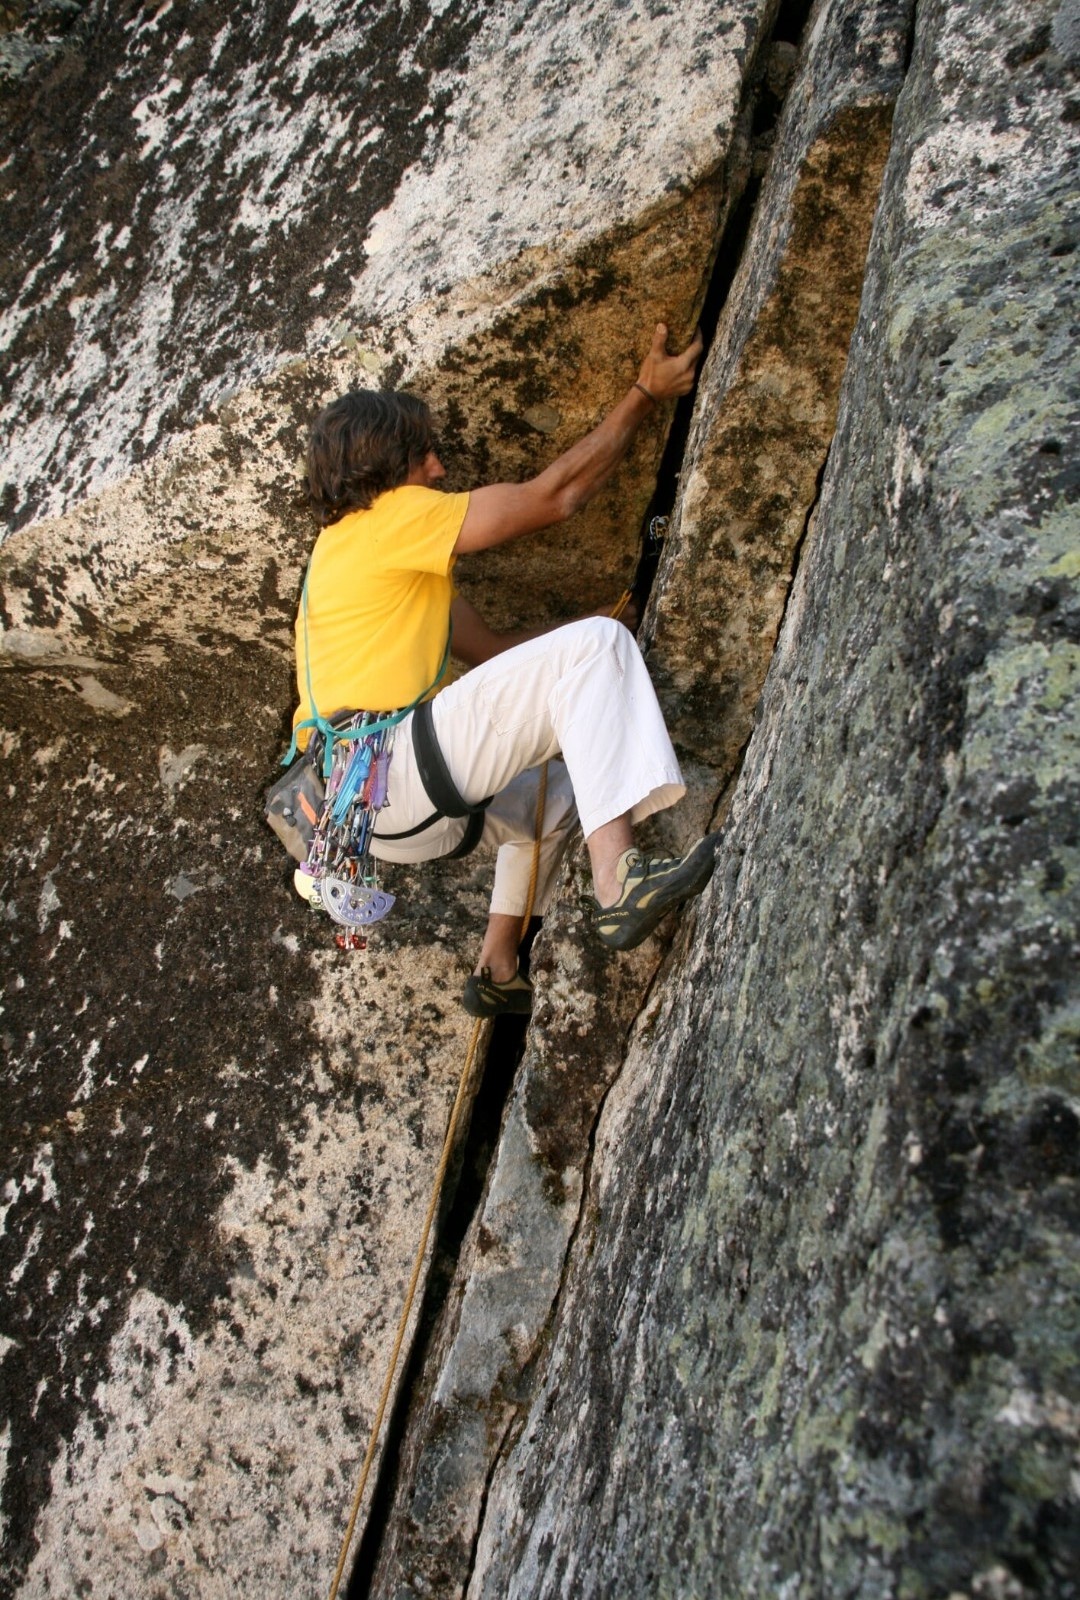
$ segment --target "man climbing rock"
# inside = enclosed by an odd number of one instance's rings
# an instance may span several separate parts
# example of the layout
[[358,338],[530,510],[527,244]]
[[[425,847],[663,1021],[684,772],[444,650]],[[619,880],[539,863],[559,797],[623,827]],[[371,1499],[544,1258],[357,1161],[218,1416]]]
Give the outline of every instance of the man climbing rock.
[[[457,559],[564,522],[605,486],[653,406],[690,391],[702,346],[699,334],[681,355],[667,354],[667,328],[659,323],[636,381],[600,424],[535,477],[521,484],[499,483],[463,493],[445,493],[431,416],[425,403],[405,393],[351,391],[326,407],[313,423],[308,450],[308,491],[322,526],[311,561],[296,630],[300,703],[293,722],[302,749],[316,719],[344,709],[382,712],[419,703],[394,730],[384,809],[377,813],[369,851],[380,862],[415,862],[453,855],[479,834],[498,849],[489,920],[477,964],[462,999],[473,1016],[529,1012],[532,988],[518,970],[518,946],[530,881],[539,768],[550,761],[535,906],[542,915],[569,831],[579,817],[592,866],[597,936],[615,950],[629,950],[646,938],[667,910],[703,890],[713,870],[713,840],[706,838],[681,860],[647,859],[634,849],[632,826],[680,798],[686,789],[641,655],[628,628],[608,617],[588,617],[544,632],[496,633],[454,588],[451,574]],[[469,671],[433,697],[449,648]]]

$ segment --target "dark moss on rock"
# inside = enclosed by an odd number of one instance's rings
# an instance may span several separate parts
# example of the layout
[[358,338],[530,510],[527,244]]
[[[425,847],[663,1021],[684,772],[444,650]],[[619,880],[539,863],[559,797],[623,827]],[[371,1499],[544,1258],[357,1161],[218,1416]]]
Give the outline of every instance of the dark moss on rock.
[[76,27],[72,45],[8,88],[0,119],[11,155],[0,184],[13,249],[0,262],[0,293],[12,308],[17,330],[7,346],[2,394],[6,429],[17,442],[44,394],[71,419],[44,460],[31,448],[8,514],[15,528],[76,499],[90,462],[100,474],[147,458],[225,391],[272,367],[283,352],[304,349],[314,310],[330,320],[345,303],[364,260],[362,242],[368,220],[385,204],[444,119],[450,95],[448,74],[460,65],[485,12],[482,5],[455,6],[436,19],[425,4],[375,10],[348,17],[282,3],[245,5],[222,13],[187,7],[136,8],[104,0]]

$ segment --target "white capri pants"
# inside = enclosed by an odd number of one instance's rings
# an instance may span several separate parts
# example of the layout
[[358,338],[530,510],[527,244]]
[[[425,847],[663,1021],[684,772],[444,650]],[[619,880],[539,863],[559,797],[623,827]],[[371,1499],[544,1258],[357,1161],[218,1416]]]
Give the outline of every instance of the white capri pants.
[[[587,838],[602,825],[628,812],[633,824],[681,799],[685,786],[644,661],[630,632],[613,618],[589,618],[564,626],[502,653],[470,671],[439,693],[433,704],[433,729],[451,777],[463,798],[473,804],[492,794],[481,841],[498,847],[491,912],[521,917],[527,905],[540,766],[550,761],[535,910],[544,914],[555,874],[576,816]],[[409,716],[395,732],[386,808],[379,815],[385,833],[401,832],[431,816],[433,806],[417,771]],[[413,863],[449,855],[463,838],[467,819],[441,819],[410,839],[391,841],[374,834],[370,852],[380,861]]]

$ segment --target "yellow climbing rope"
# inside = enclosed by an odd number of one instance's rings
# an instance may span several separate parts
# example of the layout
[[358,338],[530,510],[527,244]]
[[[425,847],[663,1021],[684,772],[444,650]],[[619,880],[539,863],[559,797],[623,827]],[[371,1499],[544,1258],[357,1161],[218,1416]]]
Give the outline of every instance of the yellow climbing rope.
[[329,1600],[336,1600],[349,1549],[371,1468],[422,1266],[423,1259],[454,1143],[466,1090],[483,1024],[479,1018],[474,1025],[449,1122],[433,1189],[416,1254],[404,1304],[350,1514],[329,1594]]
[[[336,1600],[349,1549],[373,1462],[430,1234],[452,1152],[484,1021],[479,1018],[474,1025],[450,1116],[428,1208],[422,1229],[390,1359],[328,1598]],[[524,939],[532,914],[538,878],[549,765],[545,763],[540,771],[532,859],[526,906],[519,939]],[[632,597],[632,590],[626,589],[610,612],[611,617],[619,618]]]
[[[484,1023],[479,1018],[474,1024],[444,1140],[441,1155],[381,1393],[328,1598],[336,1600],[375,1454],[430,1235],[454,1145],[481,1033]],[[540,772],[530,878],[520,936],[523,940],[531,919],[538,878],[540,849],[546,800],[548,769],[546,762]]]
[[633,593],[631,589],[625,589],[613,608],[610,613],[611,617],[615,619],[619,618],[633,597]]

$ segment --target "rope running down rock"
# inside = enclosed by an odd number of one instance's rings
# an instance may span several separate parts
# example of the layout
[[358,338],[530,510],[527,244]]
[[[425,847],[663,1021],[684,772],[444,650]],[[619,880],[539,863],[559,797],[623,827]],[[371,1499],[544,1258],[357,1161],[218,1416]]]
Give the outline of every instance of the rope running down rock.
[[[432,1227],[462,1114],[484,1020],[476,1019],[459,1080],[428,1207],[417,1248],[412,1271],[358,1483],[327,1600],[337,1600],[339,1586],[372,1466]],[[524,939],[531,918],[537,885],[547,785],[548,770],[546,762],[540,773],[530,879],[520,938]]]

